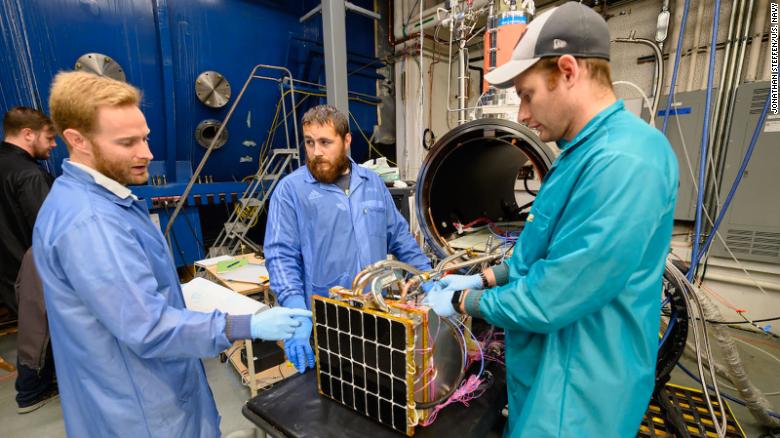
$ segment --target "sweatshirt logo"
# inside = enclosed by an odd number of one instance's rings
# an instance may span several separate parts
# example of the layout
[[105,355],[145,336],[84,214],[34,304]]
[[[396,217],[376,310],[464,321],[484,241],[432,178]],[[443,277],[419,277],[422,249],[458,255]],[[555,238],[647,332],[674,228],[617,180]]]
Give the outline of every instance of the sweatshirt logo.
[[308,199],[311,201],[321,198],[322,196],[318,191],[314,190],[312,190],[308,196]]

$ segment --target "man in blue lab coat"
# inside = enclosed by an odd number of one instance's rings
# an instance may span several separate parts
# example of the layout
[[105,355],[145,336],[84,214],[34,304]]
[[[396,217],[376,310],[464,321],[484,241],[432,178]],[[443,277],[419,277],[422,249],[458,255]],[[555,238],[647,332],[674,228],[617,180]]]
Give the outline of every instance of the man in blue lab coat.
[[61,72],[54,78],[49,103],[54,122],[68,147],[70,159],[63,162],[63,175],[57,179],[39,213],[33,233],[33,255],[43,283],[66,430],[72,437],[219,437],[219,416],[199,357],[214,356],[229,347],[234,340],[256,338],[275,340],[288,339],[310,312],[277,307],[255,315],[227,315],[221,312],[204,313],[185,310],[179,279],[169,249],[158,227],[150,219],[145,202],[135,197],[127,186],[147,182],[147,168],[152,156],[148,143],[149,128],[139,107],[140,91],[123,82],[82,72]]
[[[264,248],[272,289],[283,306],[294,308],[310,308],[312,295],[326,295],[332,286],[351,287],[352,280],[363,268],[392,254],[402,261],[422,270],[431,270],[430,262],[422,252],[410,233],[408,224],[397,209],[388,190],[378,175],[355,164],[348,155],[351,138],[347,116],[330,105],[320,105],[309,110],[302,119],[307,165],[298,169],[283,179],[273,193],[270,205]],[[304,321],[293,338],[286,342],[286,354],[300,372],[315,366],[314,354],[310,345],[311,321]]]

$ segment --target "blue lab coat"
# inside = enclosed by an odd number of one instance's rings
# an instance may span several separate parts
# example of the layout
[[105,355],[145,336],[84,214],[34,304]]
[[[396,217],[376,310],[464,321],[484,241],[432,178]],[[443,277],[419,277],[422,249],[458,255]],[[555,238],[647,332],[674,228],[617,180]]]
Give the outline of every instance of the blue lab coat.
[[329,288],[338,285],[349,288],[356,274],[369,264],[386,259],[388,254],[394,254],[399,260],[424,270],[432,269],[429,262],[411,235],[407,221],[399,213],[385,184],[377,174],[352,162],[349,195],[333,184],[324,184],[317,181],[304,165],[280,181],[271,198],[264,247],[267,267],[269,271],[271,287],[281,304],[287,307],[311,308],[311,298],[314,294],[327,296]]
[[478,302],[478,311],[488,322],[506,329],[506,361],[509,402],[509,421],[504,435],[512,437],[635,437],[653,389],[659,330],[662,276],[671,238],[678,181],[678,165],[672,149],[661,133],[624,109],[623,102],[619,100],[592,119],[571,141],[558,142],[562,152],[547,174],[509,264],[509,283],[484,292]]
[[186,311],[177,273],[163,235],[150,219],[145,203],[130,196],[122,197],[96,182],[91,175],[66,160],[63,164],[63,175],[57,179],[39,213],[34,230],[33,255],[43,283],[66,431],[70,437],[219,437],[219,417],[200,357],[216,355],[230,345],[225,333],[225,314]]

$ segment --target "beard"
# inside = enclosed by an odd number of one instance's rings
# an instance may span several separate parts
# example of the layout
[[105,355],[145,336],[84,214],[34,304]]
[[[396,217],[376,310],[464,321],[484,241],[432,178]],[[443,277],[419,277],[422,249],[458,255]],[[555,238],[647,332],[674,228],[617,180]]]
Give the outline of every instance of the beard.
[[335,183],[338,178],[349,168],[350,164],[345,147],[341,154],[332,162],[320,157],[309,159],[307,156],[307,167],[316,180],[322,183],[329,184]]
[[95,170],[125,186],[143,184],[148,181],[148,171],[140,175],[133,175],[131,168],[132,163],[108,159],[96,144],[93,149]]

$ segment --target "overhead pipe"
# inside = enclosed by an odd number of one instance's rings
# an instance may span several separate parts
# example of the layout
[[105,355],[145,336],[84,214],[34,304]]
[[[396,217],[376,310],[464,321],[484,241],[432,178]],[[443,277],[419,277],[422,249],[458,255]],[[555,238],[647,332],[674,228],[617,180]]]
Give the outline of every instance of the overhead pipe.
[[[713,20],[712,25],[707,85],[700,149],[700,161],[698,181],[698,193],[696,205],[695,222],[695,231],[693,243],[692,260],[687,276],[689,281],[693,281],[697,266],[702,226],[702,218],[704,194],[704,184],[708,151],[709,124],[711,113],[712,88],[714,80],[716,47],[717,36],[719,24],[720,0],[715,0]],[[665,120],[669,119],[668,115]]]
[[[667,52],[668,60],[671,61],[676,58],[677,51],[681,50],[682,42],[679,40],[680,36],[681,26],[683,25],[682,18],[685,14],[685,10],[686,4],[690,5],[690,0],[683,0],[681,1],[676,1],[673,10],[673,24],[671,30],[671,37]],[[668,91],[671,89],[671,81],[673,77],[674,62],[668,62],[666,65],[667,71],[665,75],[670,80],[669,87],[664,89]],[[664,84],[666,88],[668,84]],[[674,43],[680,43],[677,45]]]
[[655,65],[653,95],[653,99],[652,108],[649,108],[651,115],[651,125],[654,125],[654,121],[657,114],[658,108],[662,93],[663,81],[663,57],[660,45],[654,41],[643,38],[635,38],[635,32],[632,32],[629,38],[615,38],[615,42],[640,44],[648,46],[652,48],[655,58]]
[[[414,26],[410,34],[397,33],[395,29],[392,27],[393,38],[388,40],[392,45],[397,45],[415,38],[419,38],[420,31],[425,32],[425,30],[429,29],[441,24],[446,24],[447,18],[439,19],[436,14],[439,9],[445,9],[446,1],[423,11],[422,18],[423,24],[421,29],[419,29],[419,24],[420,20],[418,14],[413,22]],[[490,0],[475,0],[470,8],[474,9],[478,9],[487,5]],[[426,34],[425,38],[433,40],[432,36]]]
[[[774,53],[776,56],[775,50],[773,46],[769,40],[766,45],[765,60],[762,64],[763,64],[761,79],[763,81],[769,81],[771,73],[771,62],[769,62]],[[768,10],[764,9],[766,10],[760,12],[764,14],[768,14]]]
[[683,42],[684,32],[686,24],[688,12],[690,5],[690,0],[685,0],[682,13],[681,14],[681,19],[677,22],[677,16],[680,15],[679,8],[676,8],[675,13],[675,18],[676,22],[675,31],[677,35],[677,45],[675,51],[675,60],[672,67],[672,72],[667,100],[666,109],[662,129],[663,134],[666,135],[668,123],[671,117],[669,115],[673,104],[675,88],[679,69],[680,59]]
[[721,83],[720,87],[724,92],[724,100],[719,103],[719,118],[715,118],[717,124],[713,141],[713,156],[714,166],[711,185],[705,186],[709,193],[705,192],[707,205],[710,212],[710,217],[715,217],[721,207],[717,205],[718,196],[722,183],[722,177],[727,153],[728,139],[733,121],[733,114],[737,91],[744,62],[747,38],[749,34],[754,0],[747,0],[747,12],[743,1],[739,14],[737,32],[739,46],[734,49],[730,59],[724,58],[724,62],[730,63],[725,83]]
[[[387,36],[388,44],[392,47],[402,44],[413,39],[419,39],[419,31],[405,36],[396,37],[395,33],[394,14],[395,16],[394,0],[388,0],[387,5],[388,9],[387,18],[388,16]],[[424,34],[424,37],[430,40],[434,39],[432,35]]]
[[747,82],[751,82],[756,81],[758,73],[759,60],[761,59],[760,54],[763,38],[766,22],[766,18],[768,14],[769,0],[759,0],[756,9],[755,26],[752,34],[750,50],[748,58],[748,65],[744,80]]
[[[721,67],[722,71],[719,80],[717,96],[712,117],[713,122],[710,127],[708,146],[714,164],[716,156],[721,152],[716,150],[718,139],[722,129],[723,106],[726,92],[729,88],[733,62],[731,61],[734,45],[735,26],[741,26],[742,15],[744,11],[744,0],[737,0],[731,7],[727,36],[724,45],[724,53]],[[717,214],[718,209],[716,188],[718,184],[715,180],[717,176],[714,171],[714,166],[709,166],[709,160],[703,163],[705,170],[705,176],[698,189],[704,193],[703,206],[711,217]],[[717,52],[716,46],[712,45],[709,50]],[[703,226],[705,231],[709,225],[705,222]]]
[[701,32],[702,24],[704,20],[704,10],[705,0],[699,0],[697,11],[695,28],[693,38],[693,43],[691,47],[691,54],[689,58],[689,65],[687,81],[685,89],[687,91],[693,91],[694,74],[697,63],[698,49],[700,44],[699,40]]

